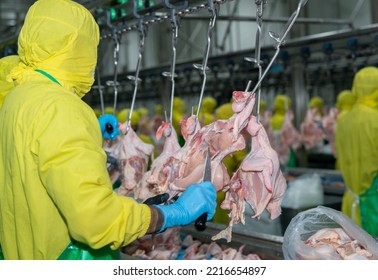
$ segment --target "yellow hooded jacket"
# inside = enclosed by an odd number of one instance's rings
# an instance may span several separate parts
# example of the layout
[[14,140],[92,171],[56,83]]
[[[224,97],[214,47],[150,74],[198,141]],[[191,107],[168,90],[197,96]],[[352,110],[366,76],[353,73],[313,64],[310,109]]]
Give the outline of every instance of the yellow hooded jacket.
[[10,55],[12,56],[7,56],[0,59],[0,109],[2,106],[2,104],[5,97],[14,86],[14,84],[12,81],[10,82],[6,80],[6,78],[13,68],[17,66],[19,62],[19,57],[16,55]]
[[[106,155],[102,147],[102,139],[98,121],[92,109],[81,100],[82,96],[90,90],[97,59],[97,48],[99,40],[99,29],[92,15],[83,6],[68,0],[40,0],[35,2],[29,10],[19,37],[18,47],[21,65],[13,70],[9,77],[15,81],[17,85],[8,95],[0,112],[0,242],[6,259],[57,259],[72,239],[87,244],[95,249],[110,245],[111,249],[116,249],[144,235],[148,228],[151,217],[149,206],[138,204],[135,200],[115,194],[106,169]],[[41,69],[46,75],[36,71]]]
[[360,212],[356,197],[364,193],[371,187],[373,179],[378,173],[378,109],[377,105],[378,97],[378,68],[372,67],[365,67],[356,73],[353,83],[352,93],[357,97],[356,103],[349,112],[345,113],[342,118],[338,118],[337,122],[335,138],[339,166],[348,190],[344,194],[342,206],[342,210],[345,214],[354,219],[357,224],[361,225]]

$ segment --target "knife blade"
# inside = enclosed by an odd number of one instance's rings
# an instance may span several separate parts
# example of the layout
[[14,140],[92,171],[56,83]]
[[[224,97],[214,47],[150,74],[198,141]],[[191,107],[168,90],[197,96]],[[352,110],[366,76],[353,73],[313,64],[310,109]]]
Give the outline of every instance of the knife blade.
[[[208,146],[207,154],[206,155],[204,171],[203,180],[202,179],[203,182],[207,181],[211,182],[211,159],[210,150]],[[195,228],[199,231],[203,231],[206,229],[207,213],[205,213],[196,219],[195,224]]]

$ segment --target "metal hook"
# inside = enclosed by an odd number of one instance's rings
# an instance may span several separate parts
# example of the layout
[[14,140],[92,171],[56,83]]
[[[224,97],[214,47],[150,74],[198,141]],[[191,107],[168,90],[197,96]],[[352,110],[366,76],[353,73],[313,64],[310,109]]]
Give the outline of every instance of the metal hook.
[[147,26],[144,24],[143,19],[137,12],[137,4],[135,0],[133,2],[133,13],[138,19],[139,42],[139,51],[137,65],[136,69],[135,76],[127,76],[128,79],[134,81],[134,89],[130,110],[128,117],[126,130],[125,135],[127,134],[131,126],[131,120],[134,108],[136,96],[138,89],[138,84],[141,80],[139,77],[141,63],[143,55],[144,49],[145,38],[147,35]]
[[[270,37],[271,37],[277,42],[276,47],[276,51],[268,65],[265,69],[255,86],[252,91],[252,92],[256,92],[256,91],[260,86],[263,80],[273,64],[279,53],[280,49],[280,48],[284,43],[286,41],[284,41],[288,33],[294,24],[301,10],[307,2],[309,0],[300,0],[296,10],[289,19],[288,23],[284,26],[283,32],[280,33],[283,35],[277,35],[277,34],[273,32],[269,32]],[[251,96],[246,103],[246,105],[247,105],[251,99]]]
[[175,87],[175,79],[177,75],[175,71],[176,61],[176,57],[177,53],[176,50],[178,34],[179,27],[178,24],[178,19],[174,8],[171,11],[172,34],[172,57],[171,68],[170,72],[163,72],[162,75],[166,77],[170,78],[171,84],[171,92],[170,107],[169,122],[172,123],[173,111],[173,106]]
[[[261,43],[260,45],[261,38],[262,22],[263,10],[265,3],[266,5],[266,0],[255,0],[256,8],[256,20],[257,28],[255,44],[255,58],[251,58],[247,57],[244,58],[246,61],[255,63],[258,69],[259,76],[259,80],[262,74],[262,66],[261,64],[262,62],[260,58],[261,56]],[[259,85],[257,92],[257,122],[261,121],[260,120],[260,102],[261,88]],[[249,89],[249,86],[246,87]]]
[[170,112],[169,119],[170,124],[172,124],[173,118],[173,108],[175,88],[175,79],[177,75],[175,71],[177,53],[176,49],[179,29],[180,19],[178,15],[179,11],[187,8],[188,4],[187,0],[183,1],[183,5],[178,5],[176,6],[171,4],[168,0],[164,0],[164,5],[170,9],[170,16],[172,28],[172,59],[170,72],[163,72],[162,75],[166,77],[170,78],[171,84]]
[[203,81],[201,89],[200,97],[199,102],[197,107],[196,118],[196,119],[198,123],[198,118],[202,103],[203,96],[205,88],[207,76],[206,72],[210,69],[207,66],[207,64],[209,56],[211,44],[211,38],[213,34],[214,30],[215,23],[218,15],[219,15],[219,3],[217,2],[213,3],[213,2],[214,1],[210,0],[208,1],[209,5],[209,10],[211,14],[211,16],[208,29],[207,41],[207,45],[205,55],[203,59],[202,65],[198,64],[194,64],[193,66],[197,69],[201,70],[201,74],[203,75]]
[[[258,69],[259,73],[259,79],[261,78],[262,74],[262,67],[260,58],[261,56],[261,43],[260,45],[261,38],[262,22],[263,10],[265,3],[266,5],[266,0],[262,1],[260,0],[256,0],[255,2],[257,7],[256,12],[257,31],[256,36],[255,56]],[[261,86],[259,86],[257,92],[257,113],[256,111],[257,117],[257,121],[259,124],[260,120],[260,106],[261,90]]]
[[107,81],[107,85],[112,86],[113,86],[114,92],[114,106],[113,110],[114,116],[116,113],[117,102],[118,90],[118,80],[117,82],[118,70],[119,51],[120,45],[120,35],[117,31],[116,27],[112,25],[110,18],[110,13],[111,12],[107,11],[106,16],[106,22],[108,26],[112,31],[112,37],[115,43],[113,54],[114,66],[114,76],[113,81]]
[[98,87],[100,98],[101,114],[104,115],[104,101],[102,88],[100,76],[99,66],[97,64],[96,71],[97,77]]
[[[137,65],[136,69],[135,76],[127,76],[127,78],[134,81],[134,89],[131,106],[130,107],[130,111],[128,117],[127,126],[125,134],[127,134],[131,126],[131,120],[134,108],[136,96],[138,89],[138,84],[141,80],[139,77],[141,63],[144,49],[145,33],[141,32],[140,35],[139,47],[139,51]],[[145,25],[142,23],[141,23],[141,24]]]

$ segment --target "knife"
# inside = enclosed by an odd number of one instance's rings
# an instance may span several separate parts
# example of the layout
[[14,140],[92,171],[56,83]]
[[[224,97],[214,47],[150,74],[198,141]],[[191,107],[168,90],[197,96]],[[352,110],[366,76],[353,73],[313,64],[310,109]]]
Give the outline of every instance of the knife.
[[[211,182],[211,160],[210,149],[208,148],[206,157],[205,164],[203,179],[202,182],[207,181]],[[195,228],[199,231],[203,231],[206,229],[207,213],[205,213],[196,219],[195,224]]]

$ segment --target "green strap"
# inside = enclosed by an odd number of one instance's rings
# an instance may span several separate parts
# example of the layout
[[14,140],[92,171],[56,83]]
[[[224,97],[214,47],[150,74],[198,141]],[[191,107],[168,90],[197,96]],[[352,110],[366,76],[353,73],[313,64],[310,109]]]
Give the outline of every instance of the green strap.
[[35,69],[35,71],[40,73],[48,78],[52,81],[60,85],[61,85],[53,76],[48,73],[44,71],[39,69]]

